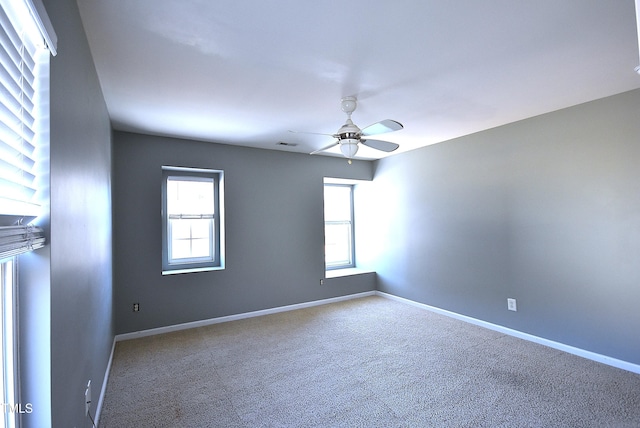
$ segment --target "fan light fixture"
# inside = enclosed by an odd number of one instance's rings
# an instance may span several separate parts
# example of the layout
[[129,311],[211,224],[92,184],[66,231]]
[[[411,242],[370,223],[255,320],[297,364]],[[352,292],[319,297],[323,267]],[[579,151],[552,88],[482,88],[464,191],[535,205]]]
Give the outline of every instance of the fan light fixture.
[[358,139],[347,138],[349,139],[342,139],[340,142],[340,149],[342,153],[345,157],[350,158],[354,157],[358,150]]

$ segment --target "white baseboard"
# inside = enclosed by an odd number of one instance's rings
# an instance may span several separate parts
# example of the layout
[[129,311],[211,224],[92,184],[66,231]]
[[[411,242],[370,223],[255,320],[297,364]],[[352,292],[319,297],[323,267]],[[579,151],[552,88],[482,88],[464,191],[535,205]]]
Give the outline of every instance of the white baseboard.
[[102,383],[102,387],[101,389],[99,399],[95,411],[94,421],[96,426],[99,426],[99,421],[101,413],[103,402],[106,392],[107,384],[109,377],[113,359],[114,355],[116,340],[114,338],[107,366]]
[[440,314],[499,332],[522,339],[543,345],[588,359],[611,366],[635,373],[640,374],[640,365],[632,363],[578,348],[543,338],[477,319],[407,299],[383,292],[375,291],[376,295],[408,304]]
[[342,296],[320,300],[290,305],[227,316],[186,323],[122,334],[116,335],[115,340],[116,342],[177,331],[220,323],[255,317],[322,305],[375,295],[376,291],[365,292]]

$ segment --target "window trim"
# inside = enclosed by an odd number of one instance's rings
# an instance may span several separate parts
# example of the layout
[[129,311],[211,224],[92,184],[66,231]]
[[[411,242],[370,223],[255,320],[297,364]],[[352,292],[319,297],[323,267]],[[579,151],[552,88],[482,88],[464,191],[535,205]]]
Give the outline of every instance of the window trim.
[[[221,270],[225,268],[224,221],[224,172],[220,170],[184,167],[162,166],[162,204],[161,208],[162,226],[162,275]],[[213,260],[194,260],[177,263],[172,263],[169,259],[170,247],[169,242],[171,223],[168,218],[167,207],[167,184],[169,176],[174,177],[205,178],[214,180],[214,212],[212,228],[213,242]]]
[[18,341],[18,319],[17,256],[0,260],[0,288],[2,311],[0,322],[0,352],[2,352],[0,366],[2,381],[0,396],[5,407],[2,417],[2,425],[9,427],[17,426],[18,420],[18,413],[14,411],[16,406],[20,407],[19,398],[19,364]]
[[[326,187],[345,187],[350,189],[350,220],[348,221],[343,220],[339,221],[330,221],[324,220],[324,228],[325,246],[326,244],[326,228],[327,224],[349,224],[350,228],[350,240],[349,244],[350,248],[350,256],[351,262],[347,264],[331,265],[327,265],[326,252],[324,261],[325,265],[325,271],[331,271],[343,269],[349,269],[356,268],[355,230],[354,213],[354,196],[355,184],[329,182],[325,181],[323,187],[323,192]],[[324,215],[324,209],[323,211],[323,217]]]

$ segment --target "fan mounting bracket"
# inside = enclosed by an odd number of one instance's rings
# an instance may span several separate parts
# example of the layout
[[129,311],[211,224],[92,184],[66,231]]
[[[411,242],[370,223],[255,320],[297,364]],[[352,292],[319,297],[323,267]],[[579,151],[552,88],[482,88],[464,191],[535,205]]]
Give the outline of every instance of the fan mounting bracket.
[[344,112],[350,117],[352,113],[356,110],[357,106],[357,101],[356,97],[352,96],[350,96],[342,98],[341,103],[341,107],[343,111]]

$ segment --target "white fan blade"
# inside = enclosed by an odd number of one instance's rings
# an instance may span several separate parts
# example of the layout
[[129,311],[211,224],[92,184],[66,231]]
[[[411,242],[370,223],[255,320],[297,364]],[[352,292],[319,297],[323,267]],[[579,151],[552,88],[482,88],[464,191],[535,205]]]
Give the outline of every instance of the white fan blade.
[[321,133],[312,132],[300,131],[288,130],[288,132],[293,133],[309,134],[314,135],[330,136],[336,138],[335,134]]
[[361,135],[365,136],[376,135],[396,131],[403,129],[403,125],[399,122],[392,120],[388,119],[373,124],[361,130]]
[[310,153],[311,155],[316,154],[323,151],[327,150],[339,144],[339,141],[337,141],[327,146],[320,149],[314,151]]
[[399,146],[398,144],[386,141],[378,140],[370,140],[372,139],[366,140],[363,139],[359,141],[364,145],[381,151],[387,152],[391,152],[397,149]]

